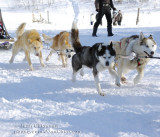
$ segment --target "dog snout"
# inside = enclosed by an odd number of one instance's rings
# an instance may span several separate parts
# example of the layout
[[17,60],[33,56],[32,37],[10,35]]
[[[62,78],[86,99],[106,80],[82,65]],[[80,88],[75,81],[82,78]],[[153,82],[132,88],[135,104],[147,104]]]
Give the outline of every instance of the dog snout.
[[151,55],[154,55],[154,53],[155,52],[151,51]]
[[106,65],[107,66],[109,66],[109,62],[107,60]]
[[72,55],[68,55],[68,58],[72,57],[70,56]]

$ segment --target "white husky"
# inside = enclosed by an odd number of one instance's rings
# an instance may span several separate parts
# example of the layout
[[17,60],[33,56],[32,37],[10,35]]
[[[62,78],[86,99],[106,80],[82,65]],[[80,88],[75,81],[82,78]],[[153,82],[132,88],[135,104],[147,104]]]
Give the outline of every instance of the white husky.
[[[133,36],[121,39],[120,42],[113,42],[113,45],[115,49],[116,53],[117,65],[117,69],[119,80],[119,85],[121,80],[123,84],[123,82],[126,83],[126,79],[124,75],[130,70],[132,70],[136,69],[138,73],[138,74],[134,79],[134,84],[136,84],[140,82],[140,81],[144,76],[144,69],[150,59],[148,58],[141,58],[147,56],[147,57],[151,57],[153,56],[155,52],[157,47],[156,43],[153,38],[151,34],[148,38],[144,37],[143,33],[140,33],[140,35],[133,35]],[[131,61],[129,58],[125,58],[121,56],[126,56],[126,57],[132,54],[133,53],[135,53],[136,57],[134,57]]]

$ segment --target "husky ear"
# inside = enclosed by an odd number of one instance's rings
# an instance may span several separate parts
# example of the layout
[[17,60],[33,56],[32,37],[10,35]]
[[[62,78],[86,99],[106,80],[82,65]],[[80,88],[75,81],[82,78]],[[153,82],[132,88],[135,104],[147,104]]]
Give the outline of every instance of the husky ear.
[[151,35],[147,38],[152,39],[153,39],[153,36]]
[[111,40],[109,47],[112,48],[113,46],[113,42]]
[[144,34],[141,32],[139,36],[139,41],[141,42],[144,38]]
[[102,47],[102,44],[99,44],[98,51],[101,51]]

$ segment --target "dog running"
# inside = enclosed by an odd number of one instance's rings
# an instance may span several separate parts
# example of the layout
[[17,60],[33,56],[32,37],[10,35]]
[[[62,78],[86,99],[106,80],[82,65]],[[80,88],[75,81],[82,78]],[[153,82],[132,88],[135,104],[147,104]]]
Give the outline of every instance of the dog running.
[[13,63],[15,57],[18,53],[19,51],[23,50],[25,54],[25,56],[24,60],[28,59],[27,60],[31,71],[33,71],[33,67],[31,62],[30,53],[34,53],[36,57],[37,56],[38,56],[40,61],[41,66],[45,67],[44,66],[44,65],[42,57],[42,53],[41,51],[43,47],[41,39],[39,34],[35,29],[24,31],[26,24],[27,23],[22,23],[18,28],[16,32],[17,39],[14,44],[12,48],[12,56],[9,62],[12,63]]
[[71,57],[72,55],[73,49],[70,43],[70,33],[65,31],[61,32],[54,37],[53,38],[47,35],[43,34],[42,33],[43,38],[45,41],[46,42],[54,41],[52,43],[50,54],[47,56],[46,61],[48,61],[51,57],[54,52],[58,52],[58,55],[61,57],[62,61],[62,66],[65,67],[67,66],[67,59]]
[[115,51],[112,46],[112,43],[109,44],[111,45],[106,45],[102,43],[97,43],[92,46],[93,47],[86,46],[82,46],[79,39],[79,31],[75,22],[73,22],[71,33],[71,39],[73,47],[76,53],[72,58],[72,66],[73,70],[72,79],[73,82],[76,81],[76,76],[79,70],[80,72],[80,73],[83,77],[83,66],[86,66],[93,69],[93,74],[95,83],[98,93],[102,96],[104,96],[106,94],[101,91],[101,88],[98,75],[99,73],[100,72],[106,69],[108,69],[110,73],[116,80],[115,84],[119,86],[118,81],[118,77],[117,73],[113,68],[115,56]]
[[[138,73],[136,77],[134,79],[134,84],[135,84],[139,83],[144,76],[144,69],[150,60],[149,58],[145,58],[145,56],[150,57],[152,57],[156,51],[157,45],[151,34],[149,37],[144,37],[143,33],[140,33],[140,35],[135,35],[125,38],[123,38],[119,41],[121,42],[113,42],[113,46],[116,52],[117,68],[118,75],[119,79],[119,82],[126,83],[126,81],[125,74],[129,72],[130,70],[134,70],[136,69]],[[136,56],[131,60],[128,58],[124,58],[120,56],[128,56],[132,54],[133,52]]]

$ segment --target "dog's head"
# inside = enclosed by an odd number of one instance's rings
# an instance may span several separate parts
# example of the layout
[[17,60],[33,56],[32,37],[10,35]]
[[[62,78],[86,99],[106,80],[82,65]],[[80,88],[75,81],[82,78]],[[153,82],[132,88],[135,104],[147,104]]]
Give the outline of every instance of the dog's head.
[[38,38],[34,40],[30,39],[28,41],[29,44],[31,49],[31,52],[35,54],[35,56],[40,56],[40,53],[43,47],[43,46],[42,42],[40,38]]
[[140,33],[139,40],[140,49],[139,50],[140,54],[144,55],[149,56],[149,57],[154,55],[155,51],[156,51],[157,45],[152,36],[151,34],[148,38],[145,38],[143,34],[144,33]]
[[69,58],[72,57],[74,53],[75,53],[73,49],[67,49],[63,51],[65,52],[64,53],[68,59]]
[[107,46],[102,44],[99,44],[98,48],[98,52],[97,53],[98,59],[100,62],[104,67],[109,66],[113,63],[116,55],[115,50],[113,48],[112,41],[109,46],[108,44]]

